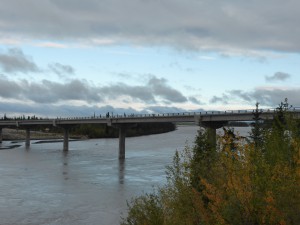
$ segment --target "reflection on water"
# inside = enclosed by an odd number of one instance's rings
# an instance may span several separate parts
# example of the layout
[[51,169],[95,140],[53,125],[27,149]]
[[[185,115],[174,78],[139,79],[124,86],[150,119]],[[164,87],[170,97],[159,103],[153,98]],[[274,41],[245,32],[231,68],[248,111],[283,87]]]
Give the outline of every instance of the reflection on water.
[[68,180],[69,179],[68,176],[68,153],[67,151],[63,151],[63,163],[62,172],[64,179],[64,180]]
[[124,184],[124,180],[125,164],[125,159],[119,159],[119,184]]
[[[62,151],[62,142],[49,143],[33,141],[30,148],[26,150],[24,142],[18,143],[20,147],[13,149],[0,150],[0,212],[1,224],[35,225],[46,224],[52,225],[81,224],[114,225],[119,223],[121,215],[125,215],[127,207],[126,200],[146,192],[152,191],[155,186],[165,184],[165,166],[171,163],[173,155],[176,149],[180,150],[184,148],[187,139],[191,145],[198,127],[187,127],[183,126],[172,132],[159,135],[152,135],[126,139],[126,159],[120,162],[118,158],[118,139],[100,139],[70,142],[70,150],[66,152]],[[1,148],[9,146],[11,142],[2,142]]]

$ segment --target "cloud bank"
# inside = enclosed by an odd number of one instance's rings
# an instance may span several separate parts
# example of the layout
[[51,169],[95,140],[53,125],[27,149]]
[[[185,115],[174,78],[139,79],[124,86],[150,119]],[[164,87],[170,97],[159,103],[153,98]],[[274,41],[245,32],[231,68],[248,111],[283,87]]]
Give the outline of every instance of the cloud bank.
[[[69,80],[63,83],[47,80],[45,79],[39,82],[31,81],[24,79],[15,80],[9,79],[5,75],[0,75],[0,98],[4,98],[12,100],[22,100],[37,103],[42,103],[49,104],[58,103],[64,101],[82,101],[88,103],[103,103],[123,97],[128,97],[126,101],[139,102],[146,104],[151,104],[163,102],[168,104],[177,103],[183,103],[188,102],[188,98],[183,95],[182,93],[168,85],[167,80],[163,78],[158,78],[154,76],[151,76],[146,84],[142,85],[129,85],[125,83],[114,83],[110,85],[102,86],[97,86],[85,80],[75,79]],[[193,103],[198,99],[192,98]]]
[[101,45],[130,43],[140,45],[164,45],[187,49],[199,49],[227,51],[262,50],[268,50],[292,52],[300,52],[300,32],[298,28],[300,2],[296,0],[288,0],[283,3],[281,0],[264,0],[240,1],[230,0],[226,1],[220,0],[203,0],[199,1],[193,0],[169,0],[151,1],[135,0],[127,1],[119,0],[101,1],[89,0],[46,0],[42,1],[30,0],[23,1],[15,0],[1,2],[0,15],[0,37],[4,40],[19,39],[24,40],[28,39],[43,40],[61,45],[59,42],[80,41],[80,43]]
[[256,102],[259,102],[262,106],[276,107],[279,103],[284,101],[285,98],[288,98],[289,103],[296,107],[300,107],[300,100],[298,96],[300,96],[300,88],[288,88],[268,87],[261,87],[255,89],[251,91],[236,90],[232,90],[225,93],[220,97],[218,96],[214,96],[210,99],[210,103],[217,104],[219,103],[224,105],[233,104],[236,100],[241,101],[249,105],[249,104],[254,106]]

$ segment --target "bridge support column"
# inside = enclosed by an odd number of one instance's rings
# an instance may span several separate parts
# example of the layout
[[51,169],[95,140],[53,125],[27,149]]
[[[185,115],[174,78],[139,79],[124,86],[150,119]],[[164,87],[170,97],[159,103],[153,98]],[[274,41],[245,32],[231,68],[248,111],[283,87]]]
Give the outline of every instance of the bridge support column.
[[68,151],[69,149],[69,128],[67,127],[62,128],[64,129],[64,133],[63,146],[63,151]]
[[125,158],[125,147],[126,131],[127,129],[133,127],[137,125],[135,124],[112,124],[108,123],[108,126],[113,126],[111,127],[118,128],[119,130],[119,160],[124,160]]
[[26,128],[26,136],[25,143],[25,147],[28,148],[30,147],[30,128]]
[[224,126],[226,123],[225,121],[211,122],[205,121],[200,123],[200,126],[202,126],[207,130],[209,142],[211,146],[215,148],[217,143],[216,142],[216,129],[218,129]]
[[126,126],[122,126],[122,124],[119,128],[119,158],[120,160],[124,160],[125,158],[125,147],[126,131]]
[[0,127],[0,145],[2,143],[3,139],[2,131],[2,127]]
[[208,135],[208,140],[211,146],[215,147],[216,145],[216,128],[212,127],[206,127],[206,128]]

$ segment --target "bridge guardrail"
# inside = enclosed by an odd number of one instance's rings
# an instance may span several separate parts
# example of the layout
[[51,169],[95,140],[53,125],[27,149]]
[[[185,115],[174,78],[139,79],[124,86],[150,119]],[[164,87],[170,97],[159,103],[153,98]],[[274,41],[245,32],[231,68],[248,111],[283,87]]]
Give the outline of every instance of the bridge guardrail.
[[[90,120],[94,119],[101,120],[109,119],[122,118],[139,118],[160,117],[173,117],[184,116],[207,115],[238,114],[253,113],[257,110],[255,109],[246,109],[242,110],[236,110],[214,111],[204,111],[194,112],[196,111],[191,112],[171,113],[160,113],[154,114],[156,113],[140,114],[131,114],[127,115],[125,114],[121,114],[111,115],[108,117],[104,115],[85,117],[68,117],[64,118],[60,117],[52,118],[45,117],[47,118],[39,118],[31,119],[33,118],[28,119],[23,117],[6,118],[4,117],[0,118],[0,121],[3,120],[21,121],[26,120],[26,121],[35,120],[57,120],[55,121],[64,120]],[[277,112],[275,111],[279,108],[268,108],[264,109],[259,109],[260,114],[261,113],[268,113]],[[294,112],[299,111],[300,113],[300,107],[293,107],[287,110],[290,112]]]

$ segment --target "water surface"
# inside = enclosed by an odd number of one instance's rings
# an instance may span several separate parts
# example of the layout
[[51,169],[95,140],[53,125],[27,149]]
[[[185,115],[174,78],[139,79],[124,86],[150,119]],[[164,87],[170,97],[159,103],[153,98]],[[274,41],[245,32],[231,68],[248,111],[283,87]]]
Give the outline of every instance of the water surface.
[[[180,126],[176,131],[163,134],[130,138],[126,138],[126,160],[121,163],[118,159],[118,139],[98,139],[69,142],[70,151],[66,153],[62,152],[62,142],[42,143],[33,140],[29,149],[24,148],[24,143],[19,143],[20,147],[0,151],[0,224],[11,225],[27,225],[57,224],[61,225],[68,224],[114,225],[119,223],[121,214],[126,215],[126,200],[146,192],[151,192],[155,186],[165,183],[165,167],[171,163],[175,150],[182,150],[188,141],[192,145],[198,127],[188,126]],[[12,145],[12,142],[3,142],[0,146],[1,148]]]

